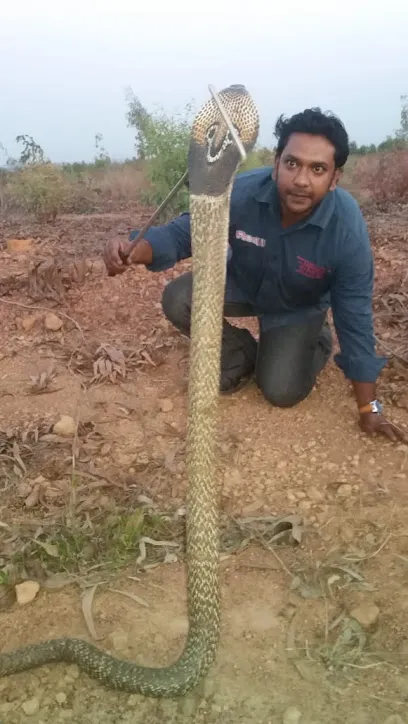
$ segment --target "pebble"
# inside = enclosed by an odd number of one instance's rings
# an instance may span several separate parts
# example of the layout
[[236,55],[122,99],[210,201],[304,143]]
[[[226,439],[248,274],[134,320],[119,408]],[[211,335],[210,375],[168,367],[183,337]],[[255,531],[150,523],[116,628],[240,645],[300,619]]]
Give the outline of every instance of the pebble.
[[75,433],[76,426],[75,421],[72,417],[66,415],[62,415],[58,421],[54,424],[53,429],[53,433],[62,437],[72,437]]
[[74,679],[78,679],[80,675],[80,671],[78,666],[75,664],[73,664],[68,666],[66,670],[66,674]]
[[63,705],[67,700],[67,695],[63,692],[58,692],[55,697],[56,700],[59,705]]
[[117,630],[110,634],[110,639],[112,643],[113,649],[116,651],[124,651],[128,648],[129,642],[128,634],[121,630]]
[[390,715],[384,722],[384,724],[405,724],[405,720],[401,718],[398,714],[393,714],[395,715]]
[[408,697],[408,677],[406,676],[401,675],[399,676],[394,677],[394,683],[399,692],[405,697]]
[[299,724],[302,716],[301,712],[298,708],[294,706],[289,706],[285,711],[283,715],[282,724]]
[[337,490],[337,496],[340,497],[344,498],[349,497],[352,493],[352,487],[351,485],[347,483],[342,483]]
[[307,494],[310,499],[317,502],[323,500],[324,497],[320,490],[319,490],[314,486],[310,486],[307,490]]
[[403,640],[400,644],[398,648],[399,654],[405,657],[408,657],[408,640]]
[[20,605],[24,605],[29,603],[33,601],[37,595],[40,589],[40,584],[36,581],[26,581],[19,584],[16,584],[15,589],[17,601]]
[[25,252],[31,247],[33,240],[32,238],[28,238],[24,239],[7,239],[7,250],[10,252],[20,253],[21,252]]
[[51,313],[46,314],[44,321],[44,325],[47,330],[52,331],[57,331],[61,329],[63,325],[63,320],[55,314],[51,312]]
[[351,610],[350,614],[363,628],[368,629],[372,627],[376,624],[379,617],[380,611],[378,607],[374,604],[370,603],[364,603]]
[[162,412],[166,413],[172,411],[174,406],[172,401],[170,399],[166,398],[161,400],[160,399],[159,405]]
[[37,318],[36,316],[30,315],[32,316],[27,316],[22,318],[21,323],[23,330],[28,332],[32,330],[36,322]]
[[141,702],[143,698],[141,695],[137,694],[131,694],[128,698],[127,702],[127,706],[131,708],[139,707]]
[[28,700],[24,702],[21,706],[24,712],[27,716],[32,716],[38,713],[38,712],[40,708],[40,701],[37,696],[33,698]]

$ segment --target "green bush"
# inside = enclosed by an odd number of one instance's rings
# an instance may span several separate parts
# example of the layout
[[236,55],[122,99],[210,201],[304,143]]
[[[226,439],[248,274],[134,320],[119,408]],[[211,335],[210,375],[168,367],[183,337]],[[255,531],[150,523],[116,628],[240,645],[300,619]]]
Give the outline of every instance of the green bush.
[[271,150],[266,147],[261,147],[261,148],[253,150],[248,156],[246,160],[242,162],[242,163],[238,171],[239,172],[247,171],[265,166],[272,166],[274,163],[274,154]]
[[51,163],[29,165],[10,173],[7,186],[8,194],[18,207],[35,216],[38,221],[45,222],[53,221],[65,207],[69,206],[72,190],[63,171]]
[[[152,113],[148,113],[134,94],[130,93],[128,97],[128,110],[127,115],[128,125],[136,129],[136,147],[138,158],[146,162],[146,174],[149,186],[142,192],[142,200],[146,203],[157,206],[165,199],[169,192],[186,171],[192,118],[192,108],[190,104],[186,106],[184,114],[178,114],[172,117],[168,116],[162,109]],[[175,197],[171,200],[163,214],[163,219],[168,219],[183,210],[189,209],[188,190],[187,186],[181,188]]]

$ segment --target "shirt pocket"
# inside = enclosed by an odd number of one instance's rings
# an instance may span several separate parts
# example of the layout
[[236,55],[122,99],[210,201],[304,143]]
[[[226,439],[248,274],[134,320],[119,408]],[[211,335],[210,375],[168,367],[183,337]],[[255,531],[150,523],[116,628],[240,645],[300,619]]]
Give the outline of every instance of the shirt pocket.
[[287,293],[291,296],[293,301],[296,306],[307,306],[316,304],[329,292],[332,274],[329,268],[319,265],[303,257],[298,255],[294,268],[289,271],[287,282]]

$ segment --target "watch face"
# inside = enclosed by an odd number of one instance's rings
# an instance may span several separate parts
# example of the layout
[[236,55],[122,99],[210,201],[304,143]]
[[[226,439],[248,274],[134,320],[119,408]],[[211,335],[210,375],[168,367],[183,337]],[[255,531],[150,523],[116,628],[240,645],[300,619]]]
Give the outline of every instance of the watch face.
[[383,407],[378,401],[375,401],[372,406],[373,407],[373,411],[380,414],[382,413]]

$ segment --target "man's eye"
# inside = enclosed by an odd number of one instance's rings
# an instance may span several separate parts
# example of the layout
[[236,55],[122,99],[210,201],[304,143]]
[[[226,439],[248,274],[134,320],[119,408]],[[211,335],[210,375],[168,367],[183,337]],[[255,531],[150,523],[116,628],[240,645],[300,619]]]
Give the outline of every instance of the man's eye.
[[294,167],[296,166],[296,162],[294,160],[288,159],[286,162],[287,165],[293,168]]
[[314,172],[318,174],[322,174],[320,173],[324,172],[324,167],[320,166],[314,166]]

